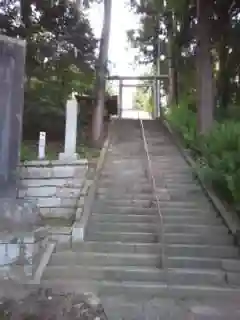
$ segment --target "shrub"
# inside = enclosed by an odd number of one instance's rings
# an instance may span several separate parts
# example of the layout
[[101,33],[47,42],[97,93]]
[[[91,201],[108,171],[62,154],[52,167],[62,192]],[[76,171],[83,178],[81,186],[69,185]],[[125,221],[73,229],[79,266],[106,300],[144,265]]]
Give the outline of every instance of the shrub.
[[233,202],[238,206],[240,202],[240,122],[230,121],[223,123],[216,123],[212,130],[202,138],[201,145],[201,153],[205,164],[202,171],[207,181],[211,183],[216,190],[229,201]]
[[235,120],[225,120],[220,123],[216,122],[211,131],[207,135],[199,137],[197,134],[196,125],[196,115],[193,111],[189,110],[188,106],[181,103],[178,107],[172,108],[170,112],[167,114],[167,118],[171,124],[182,136],[187,147],[194,151],[195,157],[199,166],[200,172],[203,176],[206,182],[211,185],[222,198],[227,200],[229,203],[234,204],[237,210],[240,210],[240,122]]
[[189,106],[183,102],[178,105],[179,106],[174,106],[170,109],[168,111],[166,115],[167,118],[177,132],[183,137],[185,144],[187,148],[191,148],[193,149],[197,140],[196,127],[197,129],[196,113],[191,110],[187,107]]

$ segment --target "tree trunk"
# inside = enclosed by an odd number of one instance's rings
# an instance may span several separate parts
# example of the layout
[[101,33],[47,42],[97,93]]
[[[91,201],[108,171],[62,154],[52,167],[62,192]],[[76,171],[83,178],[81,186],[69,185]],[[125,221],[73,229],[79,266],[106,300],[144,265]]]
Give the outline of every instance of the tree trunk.
[[[160,56],[159,47],[159,38],[158,40],[159,32],[159,23],[158,16],[156,15],[154,16],[155,24],[155,33],[153,41],[154,53],[154,72],[157,77],[158,75],[158,69]],[[154,97],[153,102],[154,100],[153,117],[154,119],[157,118],[158,114],[159,102],[159,90],[158,84],[155,80],[154,82],[153,87],[153,95]]]
[[223,7],[223,8],[219,16],[220,21],[221,25],[222,31],[219,48],[219,63],[218,86],[218,90],[219,104],[221,109],[223,110],[227,110],[228,106],[229,106],[231,94],[230,93],[230,80],[231,76],[229,75],[228,58],[228,49],[229,35],[229,31],[231,28],[231,24],[230,15],[225,13],[229,10],[230,5],[228,3],[227,6]]
[[104,0],[104,18],[101,37],[99,54],[98,63],[98,67],[96,75],[96,105],[93,112],[92,137],[93,142],[96,146],[101,142],[101,138],[103,129],[104,111],[105,97],[105,83],[106,83],[105,79],[107,67],[108,56],[109,42],[110,32],[111,14],[112,0]]
[[168,16],[167,30],[168,34],[168,63],[169,77],[168,102],[169,106],[173,106],[177,104],[178,100],[177,83],[177,75],[175,58],[174,47],[174,21],[172,12],[170,12]]
[[227,62],[228,56],[228,48],[223,44],[222,44],[220,49],[219,56],[219,64],[220,70],[219,68],[218,88],[219,104],[221,109],[226,110],[228,108],[230,100],[230,79],[228,66]]
[[198,103],[197,109],[198,111],[198,130],[200,134],[204,134],[211,129],[213,122],[214,99],[213,80],[213,74],[211,54],[210,31],[210,24],[211,2],[207,1],[197,0],[197,13],[198,17],[197,34],[198,41],[197,56],[197,65]]

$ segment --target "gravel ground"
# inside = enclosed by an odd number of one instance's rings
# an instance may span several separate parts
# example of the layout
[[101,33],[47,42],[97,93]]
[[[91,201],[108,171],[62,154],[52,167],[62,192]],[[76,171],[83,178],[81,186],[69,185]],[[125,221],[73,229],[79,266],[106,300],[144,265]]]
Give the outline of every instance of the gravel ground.
[[64,294],[57,294],[52,292],[51,289],[44,289],[38,288],[33,290],[29,290],[28,293],[21,297],[17,296],[9,298],[0,298],[0,320],[76,320],[107,320],[107,319],[102,306],[98,298],[90,294],[86,295]]

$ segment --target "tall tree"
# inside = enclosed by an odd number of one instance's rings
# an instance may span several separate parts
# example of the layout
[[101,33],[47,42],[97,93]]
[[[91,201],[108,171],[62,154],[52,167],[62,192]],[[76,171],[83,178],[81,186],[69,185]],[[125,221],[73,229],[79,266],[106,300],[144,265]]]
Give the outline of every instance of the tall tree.
[[198,98],[198,124],[200,133],[205,133],[212,127],[213,121],[214,100],[213,79],[213,70],[211,52],[211,45],[210,41],[211,37],[211,24],[212,5],[211,1],[205,2],[201,0],[197,0],[197,39],[198,43],[197,48],[197,80],[198,88],[197,86]]
[[0,32],[9,36],[25,38],[27,42],[26,73],[24,118],[24,124],[29,123],[42,122],[42,115],[47,122],[46,115],[60,115],[64,114],[64,110],[65,102],[71,92],[76,91],[80,93],[84,93],[92,89],[95,67],[95,51],[97,43],[89,23],[83,13],[77,11],[73,4],[64,0],[59,1],[37,0],[21,0],[21,18],[19,22],[19,0],[10,0],[8,3],[0,2]]
[[151,49],[149,43],[153,44],[155,38],[157,40],[156,29],[148,27],[154,24],[155,18],[152,14],[150,8],[157,9],[161,28],[157,31],[164,36],[168,47],[168,54],[164,53],[169,62],[169,93],[170,101],[174,101],[173,97],[181,99],[186,99],[186,95],[191,95],[191,101],[196,101],[198,117],[199,132],[204,133],[210,129],[213,122],[214,107],[227,108],[228,105],[232,103],[236,104],[240,96],[240,81],[238,81],[239,73],[239,59],[236,58],[239,54],[239,47],[238,40],[240,33],[240,20],[239,16],[240,8],[240,0],[234,0],[229,1],[221,0],[211,0],[207,1],[199,0],[166,0],[164,5],[155,6],[163,1],[151,0],[140,1],[130,0],[136,12],[140,17],[140,29],[130,32],[131,39],[135,46],[139,48],[143,57],[141,61],[151,63],[154,55],[154,45]]
[[103,130],[104,107],[105,99],[107,66],[108,58],[109,41],[110,33],[111,16],[112,0],[104,0],[104,15],[102,31],[100,43],[99,56],[97,65],[96,84],[96,105],[94,109],[93,121],[92,130],[93,130],[92,134],[93,144],[97,144],[101,143],[101,138]]

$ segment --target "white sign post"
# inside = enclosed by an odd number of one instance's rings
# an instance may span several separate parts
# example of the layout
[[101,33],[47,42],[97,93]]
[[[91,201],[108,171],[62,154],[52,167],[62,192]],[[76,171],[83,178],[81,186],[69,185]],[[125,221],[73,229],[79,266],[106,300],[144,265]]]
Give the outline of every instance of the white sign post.
[[40,132],[39,137],[38,152],[38,159],[44,159],[45,157],[46,140],[46,132]]
[[59,159],[62,160],[76,160],[78,159],[78,155],[76,152],[77,129],[78,104],[75,98],[73,96],[72,99],[67,101],[66,108],[66,112],[65,133],[65,141],[64,152],[59,154]]

